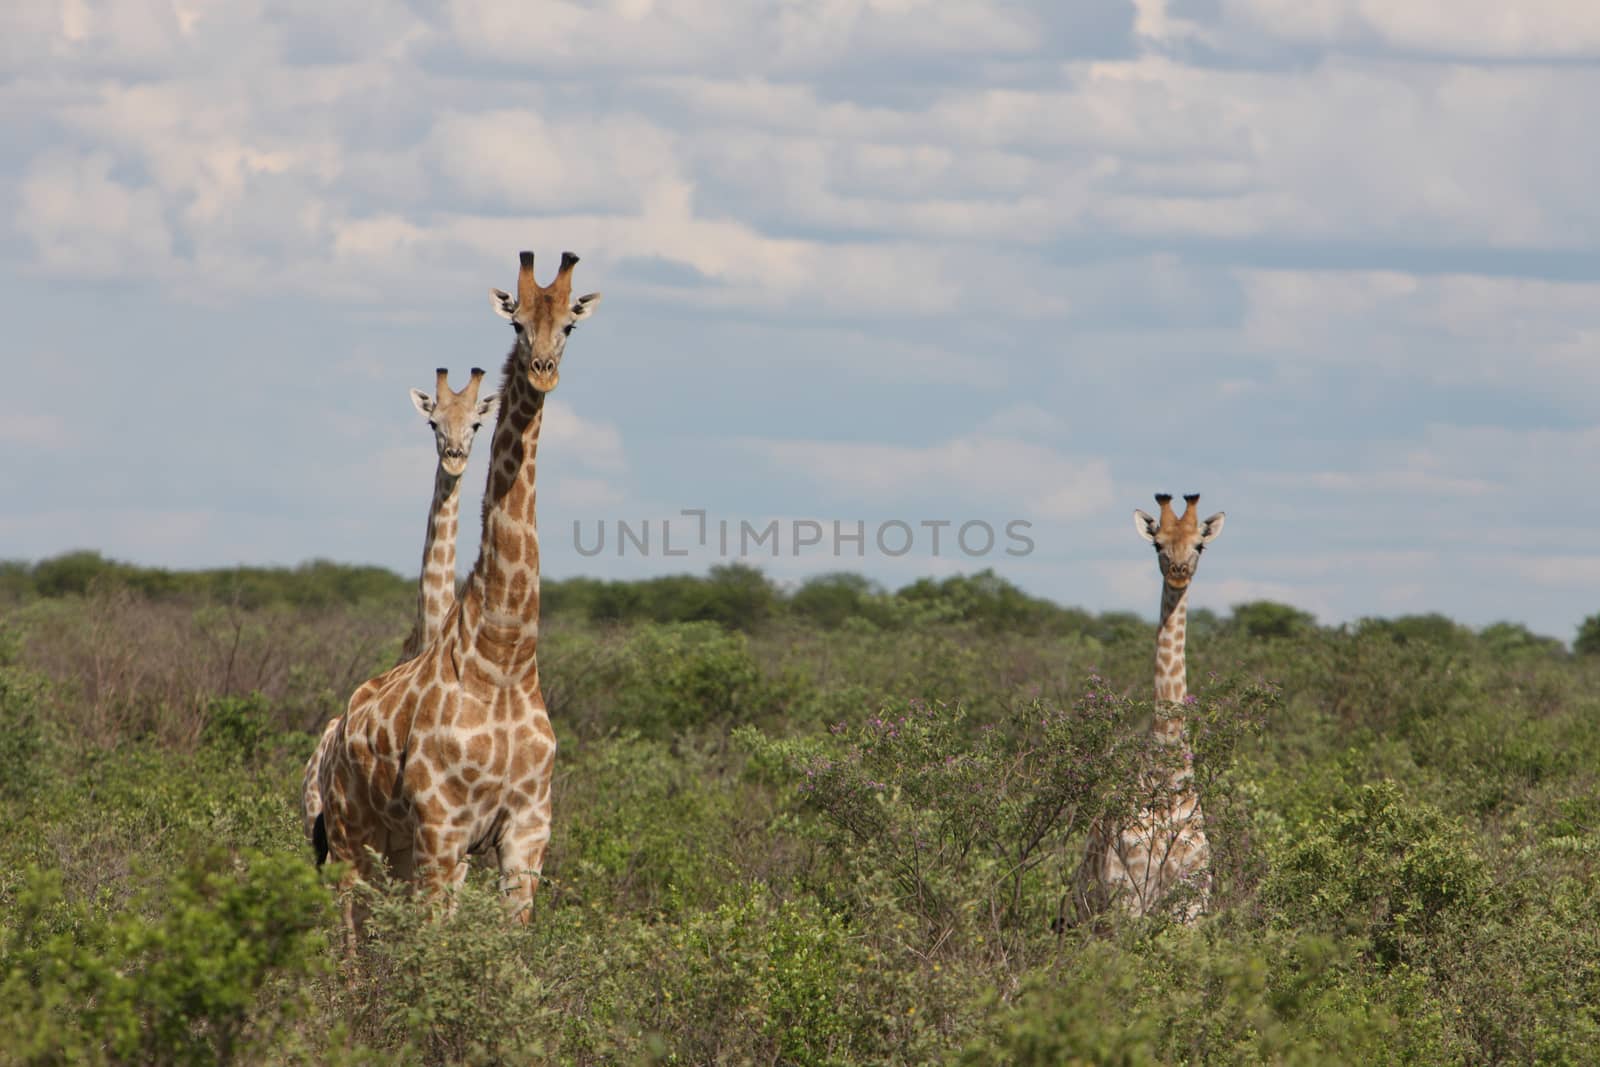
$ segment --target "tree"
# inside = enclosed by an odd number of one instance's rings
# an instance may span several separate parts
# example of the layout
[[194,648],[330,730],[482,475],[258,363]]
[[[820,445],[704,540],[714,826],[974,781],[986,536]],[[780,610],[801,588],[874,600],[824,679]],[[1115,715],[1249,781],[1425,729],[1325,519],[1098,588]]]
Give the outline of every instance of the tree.
[[1600,614],[1589,616],[1581,623],[1573,646],[1574,652],[1580,655],[1593,655],[1600,654]]

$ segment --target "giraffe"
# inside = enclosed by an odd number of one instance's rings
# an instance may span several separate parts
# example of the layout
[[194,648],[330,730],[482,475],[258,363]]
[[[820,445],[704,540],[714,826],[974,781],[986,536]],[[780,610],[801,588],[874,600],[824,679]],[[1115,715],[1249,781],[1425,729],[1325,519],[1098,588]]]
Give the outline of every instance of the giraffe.
[[[461,481],[476,434],[484,422],[493,419],[498,408],[498,396],[477,397],[485,370],[472,367],[469,382],[459,393],[449,388],[447,368],[437,368],[435,395],[414,388],[409,391],[412,402],[434,434],[437,457],[434,494],[430,506],[419,581],[417,615],[397,662],[406,662],[437,638],[456,595],[456,541]],[[303,819],[306,835],[316,848],[315,827],[322,805],[317,771],[336,731],[338,717],[329,720],[317,747],[305,768],[302,792]]]
[[[323,800],[318,861],[328,857],[351,864],[340,882],[345,890],[374,874],[373,853],[382,858],[395,877],[414,881],[436,902],[464,878],[468,853],[496,848],[501,889],[513,920],[527,924],[551,829],[552,769],[557,744],[542,697],[536,659],[539,598],[539,547],[535,518],[535,461],[546,395],[557,387],[565,343],[575,324],[593,314],[601,294],[570,297],[575,254],[564,252],[559,270],[547,287],[536,283],[533,252],[521,252],[517,296],[491,288],[493,308],[512,323],[516,338],[505,360],[498,421],[493,432],[479,557],[438,638],[417,657],[365,682],[354,692],[318,773]],[[344,894],[347,937],[358,937],[361,917],[353,894]]]
[[[1095,825],[1091,829],[1077,880],[1078,915],[1093,914],[1111,902],[1137,917],[1153,912],[1173,889],[1184,883],[1195,890],[1175,912],[1180,921],[1191,923],[1207,908],[1210,890],[1210,853],[1200,801],[1192,781],[1192,753],[1185,750],[1182,769],[1152,777],[1143,784],[1151,795],[1165,795],[1142,808],[1125,826]],[[1219,512],[1201,521],[1198,517],[1199,494],[1186,495],[1184,513],[1174,514],[1170,494],[1156,494],[1160,518],[1135,509],[1135,528],[1141,537],[1155,546],[1163,582],[1160,623],[1157,632],[1155,672],[1155,710],[1150,731],[1159,745],[1183,745],[1187,739],[1184,708],[1187,703],[1185,641],[1188,590],[1203,550],[1220,534],[1226,514]]]
[[442,632],[444,621],[457,596],[456,545],[461,482],[475,437],[483,422],[493,419],[498,409],[498,393],[479,400],[477,396],[485,371],[479,367],[471,370],[469,381],[458,394],[448,387],[448,370],[437,368],[436,397],[417,389],[409,390],[413,403],[434,432],[439,459],[424,546],[416,620],[403,646],[400,663],[415,657]]

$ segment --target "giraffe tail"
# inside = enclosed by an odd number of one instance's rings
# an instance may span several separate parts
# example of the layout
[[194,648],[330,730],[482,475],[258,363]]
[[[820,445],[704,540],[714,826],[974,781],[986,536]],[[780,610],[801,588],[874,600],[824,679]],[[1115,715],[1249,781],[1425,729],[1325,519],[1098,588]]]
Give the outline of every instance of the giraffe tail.
[[312,841],[318,868],[323,866],[329,854],[329,844],[324,813],[319,813],[315,819],[313,828]]

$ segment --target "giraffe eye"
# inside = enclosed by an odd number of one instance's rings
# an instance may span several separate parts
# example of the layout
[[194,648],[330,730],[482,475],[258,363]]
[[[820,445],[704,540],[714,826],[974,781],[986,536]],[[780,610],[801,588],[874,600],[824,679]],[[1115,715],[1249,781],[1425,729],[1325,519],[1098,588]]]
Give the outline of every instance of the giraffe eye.
[[515,333],[520,334],[524,332],[524,328],[523,324],[514,320],[512,322],[512,326]]
[[429,428],[432,429],[437,430],[438,426],[436,420],[429,419],[428,424]]
[[564,335],[569,335],[575,327],[575,323],[569,323],[564,326],[563,331]]

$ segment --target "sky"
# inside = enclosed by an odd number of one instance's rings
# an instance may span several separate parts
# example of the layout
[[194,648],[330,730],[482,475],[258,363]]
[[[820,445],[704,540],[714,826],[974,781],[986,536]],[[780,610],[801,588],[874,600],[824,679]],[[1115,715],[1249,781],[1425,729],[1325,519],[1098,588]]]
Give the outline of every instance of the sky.
[[[497,369],[512,339],[486,289],[514,287],[518,250],[532,249],[546,281],[564,249],[580,254],[574,289],[605,298],[571,338],[540,446],[539,505],[545,576],[641,577],[743,558],[786,584],[832,570],[860,571],[887,585],[989,567],[1032,593],[1092,609],[1156,612],[1160,576],[1129,515],[1158,492],[1202,493],[1201,510],[1229,516],[1193,584],[1193,603],[1219,610],[1260,597],[1296,604],[1325,622],[1438,610],[1472,626],[1510,619],[1565,639],[1600,606],[1600,138],[1600,7],[1586,0],[1095,0],[1069,4],[966,0],[626,0],[527,4],[505,0],[17,0],[0,10],[0,307],[8,399],[0,422],[0,557],[37,559],[75,548],[172,568],[340,559],[416,573],[436,458],[408,388],[432,389],[434,367]],[[473,455],[463,515],[477,515],[488,434]],[[464,568],[477,553],[470,519],[460,549]]]

